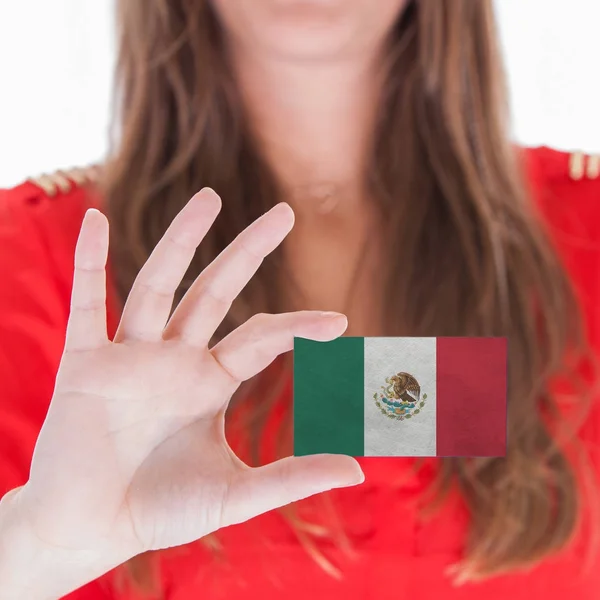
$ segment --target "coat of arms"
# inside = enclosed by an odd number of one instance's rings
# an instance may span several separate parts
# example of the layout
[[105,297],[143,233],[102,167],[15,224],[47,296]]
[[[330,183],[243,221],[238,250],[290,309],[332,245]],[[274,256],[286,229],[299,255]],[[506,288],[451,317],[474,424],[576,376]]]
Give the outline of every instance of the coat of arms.
[[387,386],[381,386],[381,393],[374,393],[374,399],[377,406],[386,417],[399,420],[409,419],[419,414],[425,405],[427,394],[421,394],[421,388],[415,377],[407,373],[401,372],[385,379]]

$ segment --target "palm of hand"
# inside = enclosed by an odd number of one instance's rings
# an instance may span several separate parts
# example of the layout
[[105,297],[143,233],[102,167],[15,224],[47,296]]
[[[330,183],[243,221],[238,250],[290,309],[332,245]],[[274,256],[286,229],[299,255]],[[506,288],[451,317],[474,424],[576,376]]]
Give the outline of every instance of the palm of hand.
[[[223,431],[223,413],[227,399],[238,386],[210,354],[178,343],[166,342],[159,345],[110,345],[94,355],[99,379],[80,381],[91,358],[85,354],[70,356],[63,362],[58,380],[65,391],[55,396],[37,445],[45,451],[34,456],[32,473],[44,490],[43,503],[55,508],[43,512],[52,518],[46,523],[38,523],[36,528],[41,538],[59,546],[76,547],[79,541],[104,535],[116,522],[120,543],[139,546],[139,551],[187,543],[221,527],[228,480],[237,472],[246,468],[228,448]],[[61,512],[65,519],[80,516],[73,539],[63,537]],[[77,490],[72,502],[64,503],[64,490]],[[64,447],[77,447],[77,455],[63,456]],[[76,508],[84,501],[94,519]],[[102,373],[113,373],[109,380]],[[99,483],[104,493],[97,494]]]
[[344,316],[307,312],[255,316],[209,350],[208,341],[238,292],[257,269],[265,255],[281,242],[291,225],[289,208],[277,207],[245,231],[198,278],[170,319],[169,314],[177,283],[187,269],[196,246],[218,212],[215,193],[206,192],[187,205],[168,230],[139,275],[127,301],[121,322],[113,343],[106,338],[104,274],[108,243],[107,226],[100,213],[88,212],[78,243],[72,304],[65,349],[57,377],[54,397],[37,443],[30,476],[22,501],[35,534],[49,545],[79,551],[105,545],[122,560],[144,551],[187,543],[225,526],[324,490],[361,481],[363,477],[354,460],[340,455],[290,458],[256,469],[248,468],[230,449],[224,436],[224,415],[229,399],[240,383],[264,369],[277,355],[291,349],[294,335],[323,340],[336,338],[345,328]]

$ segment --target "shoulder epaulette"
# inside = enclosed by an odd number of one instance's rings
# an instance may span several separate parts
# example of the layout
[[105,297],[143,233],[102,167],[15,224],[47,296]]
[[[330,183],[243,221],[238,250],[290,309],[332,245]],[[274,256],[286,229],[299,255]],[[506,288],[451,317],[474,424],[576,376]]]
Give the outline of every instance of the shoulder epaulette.
[[73,168],[65,170],[61,170],[48,174],[43,174],[37,177],[30,178],[26,181],[38,187],[46,194],[51,197],[55,196],[60,193],[64,193],[72,191],[75,187],[82,187],[92,185],[98,181],[101,170],[101,165],[92,165],[84,168]]
[[584,179],[590,179],[592,180],[600,178],[600,155],[596,154],[587,154],[583,152],[574,152],[570,154],[569,165],[569,175],[571,179],[578,181]]

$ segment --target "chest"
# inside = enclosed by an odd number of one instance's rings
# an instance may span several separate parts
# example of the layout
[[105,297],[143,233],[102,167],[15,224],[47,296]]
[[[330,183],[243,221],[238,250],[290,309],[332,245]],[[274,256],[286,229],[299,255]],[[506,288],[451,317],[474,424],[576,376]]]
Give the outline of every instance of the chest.
[[322,310],[343,312],[349,319],[349,335],[382,335],[381,314],[381,302],[384,291],[384,272],[386,261],[381,245],[374,232],[375,228],[367,222],[358,219],[354,221],[322,224],[308,222],[297,225],[286,241],[284,251],[287,279],[291,284],[286,290],[286,303],[290,310]]
[[[467,514],[457,500],[449,502],[443,512],[428,521],[420,517],[422,481],[408,476],[404,465],[396,465],[395,474],[388,464],[377,464],[377,460],[362,465],[371,484],[341,491],[334,498],[335,515],[323,504],[316,504],[312,512],[304,512],[303,526],[296,535],[279,513],[269,513],[247,523],[222,530],[219,534],[221,551],[196,544],[165,554],[162,565],[167,600],[185,600],[200,597],[212,600],[235,598],[254,600],[321,598],[363,600],[410,598],[416,600],[435,598],[470,600],[485,598],[491,600],[543,598],[551,600],[568,597],[582,600],[595,599],[600,581],[600,563],[596,562],[585,571],[581,555],[564,553],[527,572],[515,572],[481,582],[455,586],[448,570],[460,560],[464,549]],[[336,520],[343,523],[346,533],[345,541],[334,540],[329,534],[337,525]],[[377,477],[385,472],[389,480],[384,486]]]

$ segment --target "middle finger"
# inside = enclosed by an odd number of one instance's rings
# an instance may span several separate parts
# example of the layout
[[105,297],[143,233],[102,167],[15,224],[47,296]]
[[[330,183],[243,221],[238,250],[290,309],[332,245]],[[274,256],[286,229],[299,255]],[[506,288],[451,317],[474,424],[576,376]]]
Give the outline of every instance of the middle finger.
[[168,324],[164,334],[164,338],[178,337],[193,345],[206,345],[229,310],[233,301],[245,286],[261,265],[265,257],[281,243],[294,225],[294,214],[290,206],[281,202],[241,232],[236,238],[200,275],[192,285],[181,301]]

